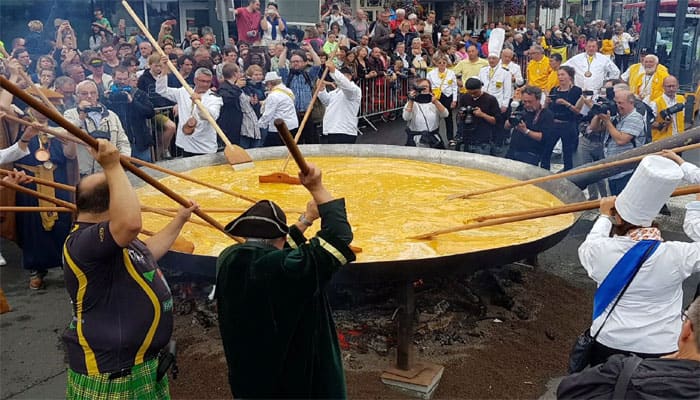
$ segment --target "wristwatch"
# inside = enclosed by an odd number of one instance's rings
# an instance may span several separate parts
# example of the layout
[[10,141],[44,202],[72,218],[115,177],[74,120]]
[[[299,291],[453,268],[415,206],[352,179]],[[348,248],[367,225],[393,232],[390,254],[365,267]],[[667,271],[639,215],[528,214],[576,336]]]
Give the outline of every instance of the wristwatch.
[[308,220],[305,216],[305,214],[301,214],[299,217],[298,221],[305,225],[309,227],[313,225],[313,222]]
[[525,131],[525,135],[529,136],[531,130],[529,128]]

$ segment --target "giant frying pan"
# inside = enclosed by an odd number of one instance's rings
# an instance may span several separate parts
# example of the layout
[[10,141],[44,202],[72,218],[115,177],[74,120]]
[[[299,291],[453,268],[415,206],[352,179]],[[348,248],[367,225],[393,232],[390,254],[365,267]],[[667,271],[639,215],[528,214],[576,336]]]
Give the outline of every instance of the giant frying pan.
[[[555,245],[566,235],[576,219],[571,224],[550,235],[522,243],[499,248],[416,260],[406,260],[371,262],[356,262],[344,268],[335,275],[334,282],[360,283],[364,282],[405,281],[433,275],[446,275],[500,265],[530,257]],[[305,156],[377,157],[407,159],[482,170],[522,180],[545,175],[550,173],[542,169],[518,162],[501,158],[452,151],[382,145],[305,145],[300,148]],[[170,252],[158,262],[164,269],[177,271],[198,280],[214,282],[216,257]],[[168,161],[161,165],[179,172],[184,172],[198,167],[224,164],[226,160],[221,153]],[[565,203],[570,203],[585,200],[580,189],[566,180],[541,183],[540,187],[551,193]],[[277,147],[249,150],[254,160],[283,159],[287,154],[286,148]],[[158,178],[163,176],[154,171],[149,171]],[[141,185],[141,181],[134,184]]]

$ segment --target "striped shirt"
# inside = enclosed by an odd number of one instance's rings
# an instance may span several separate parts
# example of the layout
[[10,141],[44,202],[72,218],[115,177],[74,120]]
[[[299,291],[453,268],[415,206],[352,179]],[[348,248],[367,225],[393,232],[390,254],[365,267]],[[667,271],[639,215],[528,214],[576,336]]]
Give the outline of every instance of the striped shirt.
[[[634,136],[631,141],[623,145],[617,144],[610,134],[606,132],[604,142],[604,154],[605,158],[611,157],[645,144],[644,121],[642,115],[635,111],[624,117],[618,114],[614,119],[615,127],[621,132]],[[608,179],[618,179],[632,173],[633,169],[616,174]]]

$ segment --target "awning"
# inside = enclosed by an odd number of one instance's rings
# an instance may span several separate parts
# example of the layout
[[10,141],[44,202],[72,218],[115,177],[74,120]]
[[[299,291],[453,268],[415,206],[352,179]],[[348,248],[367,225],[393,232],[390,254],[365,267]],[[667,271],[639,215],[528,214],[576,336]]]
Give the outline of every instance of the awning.
[[[661,8],[670,7],[677,7],[678,1],[676,0],[661,0],[659,7]],[[641,9],[646,7],[646,2],[638,2],[636,3],[630,3],[624,5],[624,9],[633,9],[637,8]],[[700,7],[700,0],[689,0],[688,7]]]

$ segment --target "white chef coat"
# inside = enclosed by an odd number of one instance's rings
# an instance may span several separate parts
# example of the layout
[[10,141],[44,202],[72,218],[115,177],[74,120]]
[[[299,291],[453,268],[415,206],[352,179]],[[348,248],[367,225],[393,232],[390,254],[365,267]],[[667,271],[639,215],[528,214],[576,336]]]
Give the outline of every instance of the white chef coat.
[[281,83],[270,91],[264,103],[262,114],[258,121],[258,127],[268,130],[268,132],[278,132],[274,124],[275,119],[279,118],[283,120],[290,131],[299,127],[299,122],[294,103],[294,95],[291,90]]
[[[198,107],[193,105],[190,95],[184,87],[178,88],[171,88],[167,86],[167,74],[161,74],[156,80],[156,93],[178,104],[178,115],[179,119],[176,137],[176,145],[189,153],[202,154],[216,153],[218,148],[216,131],[200,113]],[[223,102],[222,98],[210,90],[208,90],[200,96],[202,103],[214,120],[218,118]],[[186,122],[193,115],[197,121],[196,127],[191,135],[185,135],[182,130]]]
[[357,135],[357,128],[358,114],[361,102],[362,92],[360,88],[354,83],[348,80],[337,68],[331,75],[334,80],[336,85],[336,89],[330,92],[323,90],[319,92],[318,98],[326,107],[323,122],[323,135],[334,134]]
[[482,89],[483,91],[492,95],[497,99],[500,107],[508,107],[513,92],[512,85],[512,74],[498,65],[494,69],[493,76],[489,77],[491,66],[482,67],[479,74],[479,78],[484,85]]
[[[682,282],[693,273],[700,272],[700,242],[690,243],[670,241],[660,243],[657,249],[643,264],[605,324],[597,339],[599,343],[615,349],[643,353],[668,353],[677,351],[677,341],[681,329],[682,295]],[[625,253],[638,242],[626,236],[608,237],[613,224],[609,219],[600,217],[595,223],[592,229],[578,250],[580,262],[590,276],[599,285]],[[686,223],[696,226],[700,225],[700,210],[689,210],[686,214]],[[597,332],[613,303],[592,323],[591,334]]]
[[[596,92],[602,87],[605,80],[619,78],[621,72],[610,58],[600,53],[596,53],[591,61],[589,66],[588,53],[582,53],[573,57],[563,64],[572,67],[576,71],[575,78],[575,85],[580,87],[584,90],[592,90]],[[592,76],[586,78],[584,74],[589,70]]]

